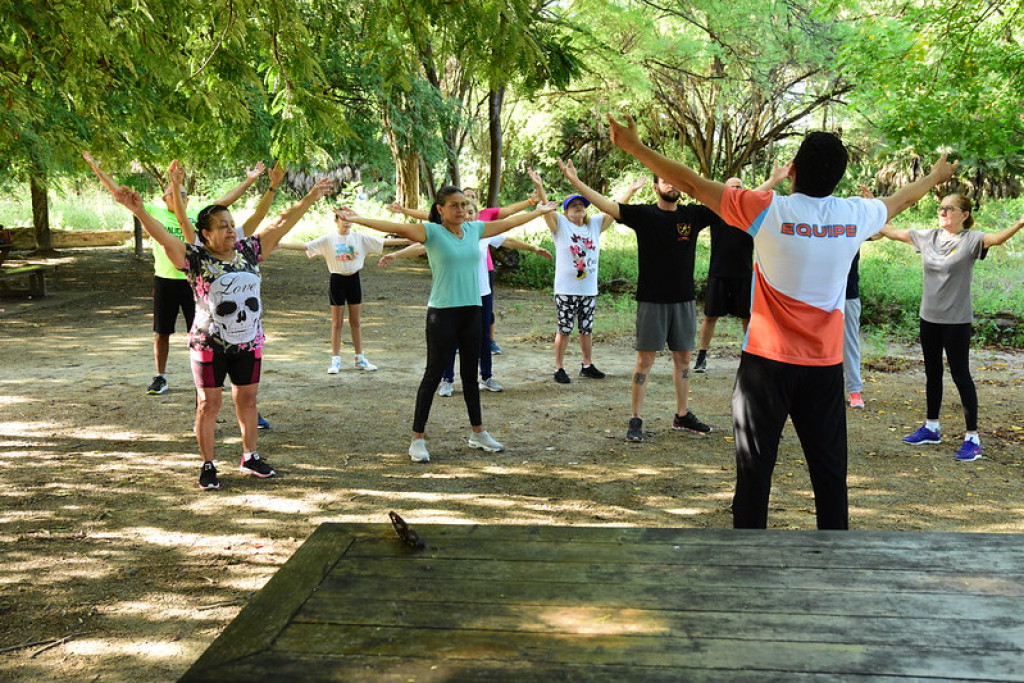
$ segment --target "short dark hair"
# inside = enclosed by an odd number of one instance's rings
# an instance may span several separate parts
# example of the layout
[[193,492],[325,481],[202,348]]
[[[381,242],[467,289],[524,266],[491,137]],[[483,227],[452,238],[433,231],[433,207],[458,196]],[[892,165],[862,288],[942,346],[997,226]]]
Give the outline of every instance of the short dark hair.
[[832,133],[821,131],[807,133],[792,163],[795,169],[794,186],[795,191],[814,197],[826,197],[832,193],[844,175],[848,162],[848,152],[839,137]]
[[440,188],[436,194],[434,201],[431,206],[429,214],[428,221],[434,223],[439,224],[443,221],[437,206],[443,205],[448,197],[453,194],[464,192],[459,188],[451,185],[447,185]]
[[202,244],[206,244],[207,240],[202,231],[209,229],[210,225],[210,221],[213,215],[222,211],[226,212],[230,211],[226,206],[215,204],[204,207],[198,214],[196,222],[196,233]]

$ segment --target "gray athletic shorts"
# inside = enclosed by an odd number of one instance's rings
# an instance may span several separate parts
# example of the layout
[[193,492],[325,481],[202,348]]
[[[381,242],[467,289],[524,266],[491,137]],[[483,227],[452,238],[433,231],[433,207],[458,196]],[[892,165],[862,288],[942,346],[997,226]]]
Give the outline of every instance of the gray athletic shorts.
[[693,300],[680,303],[665,303],[637,302],[636,333],[636,341],[635,350],[640,351],[661,351],[667,342],[670,351],[689,351],[695,349],[696,321],[696,306]]

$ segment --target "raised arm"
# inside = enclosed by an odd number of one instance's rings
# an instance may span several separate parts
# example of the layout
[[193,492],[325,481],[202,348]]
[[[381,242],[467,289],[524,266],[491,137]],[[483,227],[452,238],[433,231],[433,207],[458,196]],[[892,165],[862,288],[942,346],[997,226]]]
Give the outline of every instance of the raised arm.
[[[538,203],[548,203],[548,198],[544,189],[542,180],[538,173],[532,168],[527,169],[528,176],[533,184],[538,198]],[[554,235],[557,231],[557,216],[553,213],[544,213],[544,220],[550,232]]]
[[879,232],[879,234],[890,239],[913,245],[913,243],[911,239],[909,230],[898,230],[890,223],[886,223]]
[[636,124],[632,117],[627,115],[625,125],[618,122],[612,116],[608,115],[610,138],[614,144],[637,159],[653,172],[679,190],[687,194],[720,215],[722,194],[725,188],[724,184],[706,179],[685,165],[667,158],[644,145],[640,140]]
[[184,169],[176,158],[171,163],[168,170],[168,176],[171,189],[171,208],[174,213],[186,244],[195,244],[196,236],[194,226],[187,216],[182,198],[182,185],[184,178]]
[[86,151],[83,156],[102,183],[108,190],[117,202],[129,209],[139,220],[145,230],[164,250],[172,264],[177,268],[183,268],[185,264],[185,244],[177,237],[168,232],[165,227],[145,210],[140,195],[124,186],[119,186],[99,167],[99,162],[95,161],[90,153]]
[[254,168],[247,170],[246,177],[240,184],[231,190],[213,204],[229,207],[236,201],[248,190],[265,170],[265,166],[262,162],[258,162]]
[[529,222],[541,215],[555,211],[555,204],[551,202],[537,205],[534,211],[520,213],[510,217],[484,223],[485,228],[482,237],[485,238],[497,235]]
[[889,220],[914,204],[935,186],[950,179],[959,165],[959,161],[951,163],[947,161],[947,154],[943,152],[939,159],[933,166],[929,173],[913,182],[906,184],[895,193],[888,197],[880,198],[882,202],[886,204]]
[[525,251],[529,251],[549,260],[553,259],[552,255],[548,250],[538,246],[533,245],[521,240],[511,237],[506,237],[502,245],[502,247]]
[[333,189],[333,182],[329,179],[325,178],[316,182],[308,194],[291,207],[283,212],[272,222],[266,227],[259,231],[262,249],[264,256],[269,256],[281,240],[294,226],[313,204]]
[[277,191],[284,178],[286,170],[282,163],[279,159],[268,173],[269,183],[269,188],[262,196],[254,212],[245,222],[242,227],[244,236],[251,236],[268,213],[271,206],[276,196]]
[[1018,221],[1011,226],[995,233],[984,233],[983,245],[986,249],[993,246],[998,246],[1003,244],[1017,233],[1024,225],[1024,214]]
[[776,185],[789,177],[792,166],[792,160],[786,163],[775,167],[769,177],[765,182],[755,188],[755,191],[765,191],[774,189]]
[[[634,194],[646,184],[646,179],[642,177],[638,177],[624,190],[616,202],[616,208],[622,204],[628,204],[632,198]],[[615,220],[611,215],[605,213],[602,220],[601,231],[603,232],[609,228]]]
[[426,238],[426,229],[423,223],[401,223],[366,217],[356,214],[350,207],[343,207],[335,212],[346,221],[367,227],[385,233],[393,233],[414,242],[424,242]]
[[530,206],[534,206],[541,200],[536,188],[528,199],[500,208],[497,215],[499,219],[510,216],[525,210]]
[[563,174],[582,196],[600,211],[615,220],[621,219],[618,202],[607,198],[588,186],[579,179],[577,172],[572,161],[564,162],[559,158],[558,165]]
[[429,218],[429,211],[420,209],[411,209],[403,206],[397,202],[394,202],[386,207],[393,213],[401,214],[418,221],[427,221]]

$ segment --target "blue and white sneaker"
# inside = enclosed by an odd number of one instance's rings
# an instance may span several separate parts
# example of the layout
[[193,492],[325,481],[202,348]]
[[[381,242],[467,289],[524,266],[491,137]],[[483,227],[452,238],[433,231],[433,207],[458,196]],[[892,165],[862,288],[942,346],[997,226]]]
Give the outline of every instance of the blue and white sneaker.
[[259,430],[267,430],[271,428],[270,422],[263,418],[261,414],[258,414],[258,420],[257,422]]
[[921,426],[917,431],[910,435],[903,438],[903,442],[912,445],[937,444],[941,443],[941,437],[939,432],[929,429],[925,426]]
[[500,346],[492,339],[490,343],[491,351],[491,355],[502,355],[503,352]]
[[955,460],[963,462],[969,462],[982,458],[982,450],[981,445],[969,439],[964,441],[964,442],[960,449],[955,453]]

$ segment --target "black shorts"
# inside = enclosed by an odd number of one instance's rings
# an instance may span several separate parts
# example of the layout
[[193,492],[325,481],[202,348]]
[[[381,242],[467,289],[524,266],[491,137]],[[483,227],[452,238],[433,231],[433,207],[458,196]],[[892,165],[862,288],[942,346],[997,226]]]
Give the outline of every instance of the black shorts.
[[330,303],[332,306],[357,305],[362,303],[362,294],[360,277],[358,272],[351,275],[344,275],[332,273],[330,277],[329,292]]
[[169,335],[175,333],[175,326],[179,309],[184,317],[186,332],[191,328],[195,314],[195,304],[192,290],[187,280],[182,280],[154,277],[153,292],[153,329],[155,333]]
[[233,386],[244,386],[260,383],[262,350],[228,353],[221,351],[190,349],[190,355],[194,380],[197,388],[222,388],[226,377],[230,377]]
[[731,315],[741,318],[750,318],[752,278],[727,278],[708,276],[704,312],[707,317],[723,317],[727,315]]

